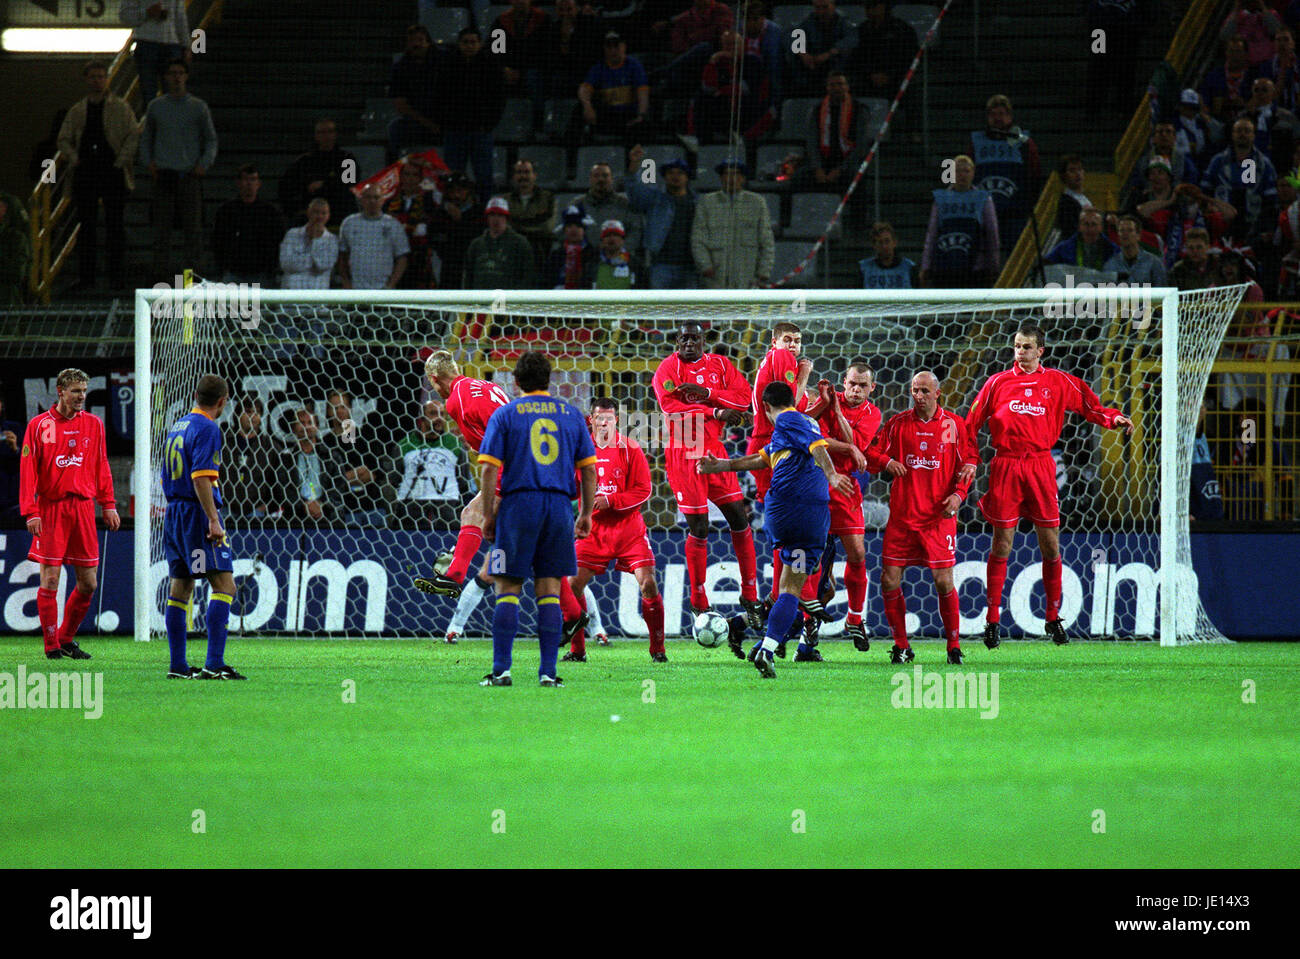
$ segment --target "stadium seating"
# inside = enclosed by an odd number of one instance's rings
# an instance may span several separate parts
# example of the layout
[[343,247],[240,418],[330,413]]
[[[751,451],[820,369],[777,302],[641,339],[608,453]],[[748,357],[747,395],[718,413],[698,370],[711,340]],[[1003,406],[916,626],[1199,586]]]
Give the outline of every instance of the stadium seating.
[[593,145],[578,149],[574,173],[570,183],[570,187],[586,189],[590,181],[590,172],[593,165],[603,161],[611,165],[615,178],[621,176],[625,169],[624,154],[621,146]]
[[804,98],[790,98],[783,101],[781,113],[781,135],[782,139],[798,141],[802,142],[806,134],[807,122],[813,108],[821,102],[821,98],[806,97]]
[[[803,241],[779,240],[775,244],[775,256],[772,280],[775,281],[783,277],[806,256],[810,248],[810,243]],[[824,252],[805,267],[802,273],[792,278],[786,285],[796,287],[820,286],[819,277],[819,261]]]
[[360,144],[344,148],[356,156],[358,165],[357,176],[358,182],[364,180],[377,173],[386,166],[386,152],[384,147],[373,144]]
[[[892,9],[892,15],[911,25],[917,35],[918,43],[922,40],[937,16],[939,11],[939,7],[923,4],[897,4]],[[931,50],[938,47],[942,27],[936,31]]]
[[442,41],[454,43],[460,30],[471,25],[470,14],[467,9],[460,7],[439,7],[422,9],[420,13],[420,22],[429,32],[435,42]]
[[[830,193],[794,193],[791,198],[791,216],[789,228],[783,234],[788,238],[815,239],[820,236],[839,203],[841,195]],[[830,236],[838,238],[842,233],[843,213]]]
[[564,185],[567,180],[567,162],[564,148],[556,146],[525,146],[518,150],[517,157],[526,157],[532,161],[537,177],[538,184],[543,188],[554,190]]
[[533,108],[530,100],[523,98],[508,98],[501,119],[494,130],[494,141],[515,144],[529,142],[533,131]]

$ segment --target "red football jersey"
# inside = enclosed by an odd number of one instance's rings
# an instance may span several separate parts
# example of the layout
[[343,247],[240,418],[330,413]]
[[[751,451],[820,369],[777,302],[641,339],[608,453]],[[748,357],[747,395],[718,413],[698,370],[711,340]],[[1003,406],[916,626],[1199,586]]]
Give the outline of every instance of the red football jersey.
[[487,381],[460,376],[452,383],[450,395],[446,402],[446,409],[456,423],[466,444],[475,452],[481,446],[488,421],[496,409],[509,403],[509,398],[499,386]]
[[1090,422],[1111,428],[1121,411],[1103,406],[1091,388],[1079,378],[1057,369],[1040,366],[1032,373],[1026,373],[1016,364],[1011,369],[992,375],[981,388],[966,417],[966,425],[973,448],[978,448],[976,437],[981,426],[987,421],[994,450],[998,453],[1018,455],[1050,451],[1059,439],[1066,410],[1078,413]]
[[[798,359],[793,352],[784,348],[774,348],[769,350],[759,367],[751,395],[751,408],[753,415],[753,427],[750,448],[755,449],[766,444],[773,432],[773,426],[764,409],[761,398],[764,389],[770,382],[784,382],[794,390],[798,377]],[[808,404],[807,395],[795,396],[795,408],[801,412],[805,410]]]
[[[674,352],[660,363],[653,377],[653,385],[657,400],[667,419],[669,428],[669,449],[696,450],[702,455],[706,448],[720,440],[722,423],[712,415],[715,408],[746,410],[749,404],[750,386],[743,374],[725,357],[715,354],[705,354],[693,364],[686,363]],[[686,403],[672,395],[675,388],[685,383],[703,386],[709,391],[704,403],[693,404]],[[701,423],[703,431],[703,439],[700,434]]]
[[[841,413],[849,424],[853,432],[853,445],[865,453],[879,430],[882,418],[881,410],[868,400],[855,407],[848,407],[843,392],[837,391]],[[837,440],[842,440],[838,422],[828,406],[818,421],[823,436]],[[831,452],[832,461],[838,472],[851,474],[854,469],[851,458],[847,455]]]
[[597,494],[605,496],[610,502],[609,508],[596,511],[592,517],[598,521],[616,522],[637,511],[649,498],[653,487],[648,460],[638,443],[618,433],[615,441],[609,446],[595,445],[597,460]]
[[964,464],[976,460],[962,418],[939,407],[929,421],[921,421],[913,408],[892,416],[876,437],[866,455],[871,472],[881,472],[891,458],[907,466],[907,474],[893,479],[891,484],[889,524],[911,529],[922,529],[946,518],[942,514],[942,501],[954,492],[964,500],[971,483],[959,481],[958,475]]
[[72,495],[98,500],[105,510],[115,508],[112,480],[107,458],[104,424],[98,417],[84,409],[68,419],[53,408],[31,420],[25,431],[20,458],[20,513],[27,518],[37,514],[42,501],[61,500]]

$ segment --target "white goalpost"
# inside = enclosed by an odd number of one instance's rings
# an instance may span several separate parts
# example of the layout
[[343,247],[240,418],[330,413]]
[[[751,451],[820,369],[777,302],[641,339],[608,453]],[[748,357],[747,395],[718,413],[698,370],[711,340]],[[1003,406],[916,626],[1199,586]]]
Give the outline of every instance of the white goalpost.
[[[874,401],[886,417],[910,404],[906,381],[918,369],[933,368],[943,381],[942,406],[964,416],[986,376],[1011,364],[1011,341],[1020,323],[1034,321],[1048,332],[1044,363],[1080,377],[1136,423],[1131,438],[1068,415],[1056,457],[1066,571],[1062,613],[1072,638],[1157,638],[1162,645],[1225,641],[1201,605],[1190,549],[1188,490],[1197,415],[1212,363],[1244,287],[1198,291],[1074,288],[1003,290],[452,291],[244,290],[205,283],[187,290],[137,290],[135,299],[136,381],[147,400],[135,407],[135,488],[138,522],[134,551],[136,640],[162,634],[160,598],[165,584],[158,473],[161,437],[187,406],[199,374],[218,373],[231,384],[232,400],[220,424],[230,437],[242,426],[240,442],[222,449],[240,611],[256,631],[319,635],[433,635],[449,612],[408,589],[410,573],[424,574],[454,531],[454,508],[433,498],[449,483],[464,497],[473,475],[420,415],[428,389],[420,370],[428,349],[451,349],[466,373],[509,386],[514,357],[528,348],[545,349],[556,363],[555,390],[580,405],[604,394],[618,402],[622,427],[645,447],[657,485],[645,514],[666,564],[680,519],[663,480],[660,424],[649,379],[683,320],[704,324],[712,351],[725,351],[751,380],[777,321],[797,323],[816,378],[841,382],[848,361],[864,357],[878,373]],[[958,568],[964,632],[979,632],[988,525],[973,507],[988,469],[984,466],[960,515]],[[1005,601],[1017,635],[1041,636],[1034,536],[1018,534]],[[333,486],[326,431],[360,446],[378,477],[365,488]],[[605,611],[617,609],[624,634],[637,634],[625,585],[615,573],[592,583]],[[888,484],[874,479],[866,489],[870,569],[872,525],[887,507]],[[713,536],[710,576],[723,585],[734,577],[726,538]],[[682,573],[669,565],[659,571],[669,609],[668,634],[678,634],[671,591]],[[319,517],[302,512],[320,463],[324,463]],[[315,445],[302,433],[314,419],[323,440]]]

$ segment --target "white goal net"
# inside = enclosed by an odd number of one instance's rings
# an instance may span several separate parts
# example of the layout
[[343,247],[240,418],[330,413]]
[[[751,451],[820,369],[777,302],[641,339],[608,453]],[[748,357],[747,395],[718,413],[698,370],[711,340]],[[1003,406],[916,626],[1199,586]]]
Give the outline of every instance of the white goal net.
[[[510,370],[522,350],[545,349],[554,361],[553,391],[585,408],[595,396],[609,396],[618,403],[621,430],[643,445],[656,487],[645,511],[665,601],[667,634],[683,635],[688,627],[682,521],[663,476],[665,430],[650,383],[655,366],[674,349],[675,331],[689,318],[705,326],[710,351],[723,352],[752,380],[778,321],[796,322],[817,378],[841,384],[849,361],[864,357],[876,371],[875,401],[886,418],[910,405],[909,377],[925,368],[940,376],[942,406],[964,415],[985,377],[1011,365],[1013,333],[1022,322],[1035,321],[1048,332],[1044,364],[1079,376],[1136,423],[1132,436],[1101,429],[1071,414],[1054,450],[1062,515],[1063,589],[1061,615],[1071,638],[1157,638],[1164,644],[1223,640],[1199,601],[1188,530],[1188,488],[1195,423],[1212,361],[1243,288],[1140,291],[1148,303],[1107,300],[1091,290],[586,292],[544,291],[262,291],[255,301],[211,284],[178,294],[139,290],[136,301],[137,382],[152,382],[150,401],[136,410],[137,447],[136,502],[152,503],[149,535],[136,537],[136,638],[160,635],[166,578],[158,474],[162,439],[173,420],[187,412],[198,376],[213,372],[227,379],[233,395],[223,415],[222,491],[238,590],[230,621],[231,634],[442,636],[456,603],[417,592],[410,584],[454,544],[460,508],[476,489],[474,468],[421,371],[431,349],[449,348],[468,375],[496,381],[513,396]],[[992,532],[975,505],[988,480],[984,465],[959,516],[956,579],[965,634],[981,631],[985,612],[984,578]],[[1009,563],[1001,623],[1011,637],[1042,636],[1044,600],[1037,540],[1024,522]],[[611,571],[589,587],[610,636],[645,636],[633,577]],[[878,594],[879,537],[888,513],[889,483],[877,477],[865,487],[869,588],[867,633],[888,634]],[[729,614],[739,601],[738,569],[720,519],[709,542],[709,592],[715,606]],[[928,574],[918,568],[905,574],[910,634],[942,636]],[[490,597],[461,630],[468,636],[490,632]],[[770,587],[771,569],[755,508],[761,591]],[[842,580],[831,612],[842,617],[822,634],[837,635],[846,609]],[[746,430],[735,428],[728,446],[742,452]],[[200,622],[207,588],[200,584],[193,609]]]

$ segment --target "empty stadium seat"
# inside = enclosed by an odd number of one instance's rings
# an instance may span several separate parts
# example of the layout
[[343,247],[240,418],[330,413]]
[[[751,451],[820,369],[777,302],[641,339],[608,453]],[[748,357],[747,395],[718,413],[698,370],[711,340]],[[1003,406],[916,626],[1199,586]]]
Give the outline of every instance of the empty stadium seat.
[[[811,239],[819,237],[840,201],[840,195],[831,193],[794,193],[791,198],[791,214],[790,225],[784,232],[784,236]],[[829,236],[838,237],[842,232],[842,216]]]
[[[780,240],[775,243],[774,267],[771,279],[775,281],[783,277],[807,255],[811,245],[807,241]],[[819,256],[806,266],[803,272],[791,279],[785,286],[802,287],[818,285],[818,265]]]
[[761,194],[763,197],[768,207],[771,224],[775,235],[779,237],[783,234],[783,230],[781,210],[781,194],[777,193],[769,192]]
[[[919,44],[939,13],[939,7],[923,4],[897,4],[892,9],[892,15],[908,23],[916,33]],[[936,31],[932,49],[938,47],[940,32]]]
[[558,141],[562,139],[571,122],[573,115],[578,108],[579,102],[576,98],[554,99],[545,101],[544,108],[542,135],[549,140]]
[[525,143],[531,139],[533,124],[533,110],[531,101],[524,98],[508,98],[501,119],[494,130],[494,139],[499,142],[512,143]]
[[373,144],[363,144],[343,148],[356,157],[358,166],[357,173],[357,181],[361,182],[377,173],[386,166],[386,147]]
[[785,100],[782,105],[781,118],[781,138],[789,140],[803,140],[806,134],[808,121],[814,107],[821,102],[822,97],[816,98],[790,98]]

